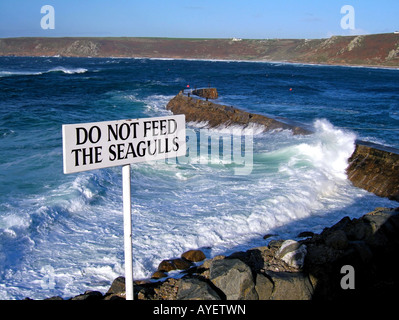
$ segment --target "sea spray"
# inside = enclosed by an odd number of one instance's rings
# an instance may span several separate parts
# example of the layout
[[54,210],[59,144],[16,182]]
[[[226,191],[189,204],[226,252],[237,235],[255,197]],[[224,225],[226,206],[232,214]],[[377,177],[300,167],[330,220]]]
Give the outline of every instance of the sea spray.
[[345,170],[348,165],[348,159],[354,151],[356,135],[354,133],[336,128],[329,122],[324,119],[322,120],[316,120],[314,124],[315,132],[315,143],[309,144],[300,144],[297,148],[299,149],[300,153],[309,158],[316,167],[323,171],[329,176],[342,179],[346,179],[346,174]]

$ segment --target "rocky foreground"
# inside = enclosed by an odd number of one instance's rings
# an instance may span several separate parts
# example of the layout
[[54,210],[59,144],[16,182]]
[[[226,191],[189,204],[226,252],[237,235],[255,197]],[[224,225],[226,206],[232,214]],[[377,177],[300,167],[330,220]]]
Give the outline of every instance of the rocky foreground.
[[[333,226],[325,229],[319,234],[304,232],[298,235],[299,241],[289,239],[271,240],[267,246],[257,247],[244,252],[236,252],[229,256],[218,256],[207,260],[201,250],[191,250],[185,253],[179,258],[162,261],[152,279],[161,278],[157,281],[153,280],[135,281],[134,298],[140,300],[338,300],[363,299],[374,300],[385,299],[390,300],[397,295],[397,289],[399,285],[399,274],[396,269],[399,253],[399,209],[379,208],[358,219],[352,219],[345,217]],[[95,291],[88,291],[70,300],[106,300],[125,299],[125,283],[123,277],[117,277],[106,294]],[[176,277],[176,270],[183,270]],[[167,277],[174,270],[174,277]],[[63,300],[59,296],[51,300]],[[265,240],[272,235],[265,235]]]

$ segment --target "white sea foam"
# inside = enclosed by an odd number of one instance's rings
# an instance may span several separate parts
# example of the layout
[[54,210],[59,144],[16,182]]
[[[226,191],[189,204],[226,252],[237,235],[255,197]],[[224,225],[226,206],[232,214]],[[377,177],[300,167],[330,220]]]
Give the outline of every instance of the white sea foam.
[[42,72],[24,71],[0,71],[0,77],[18,76],[19,75],[39,75],[44,73]]
[[61,72],[67,74],[78,74],[85,73],[89,70],[88,69],[82,68],[69,68],[60,66],[48,70],[46,71],[26,71],[22,70],[14,71],[0,71],[0,77],[19,76],[44,75],[43,74],[55,72]]
[[297,146],[301,154],[310,159],[314,166],[327,174],[327,175],[342,179],[346,179],[345,169],[347,168],[348,164],[347,160],[354,151],[356,135],[350,132],[346,132],[342,130],[334,128],[327,120],[317,120],[315,123],[316,139],[314,144],[301,144]]

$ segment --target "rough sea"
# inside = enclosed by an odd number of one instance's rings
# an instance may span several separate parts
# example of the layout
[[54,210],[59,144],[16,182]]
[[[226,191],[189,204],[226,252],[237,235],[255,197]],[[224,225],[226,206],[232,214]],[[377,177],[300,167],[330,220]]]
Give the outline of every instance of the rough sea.
[[[178,257],[186,250],[200,248],[209,257],[263,245],[276,238],[296,238],[301,231],[319,232],[346,216],[356,218],[380,206],[396,207],[397,203],[353,187],[346,177],[345,170],[356,139],[367,141],[399,149],[399,70],[370,68],[255,62],[148,59],[40,57],[36,58],[0,57],[0,299],[40,299],[57,295],[66,298],[91,290],[107,291],[113,279],[124,274],[122,195],[121,167],[117,167],[67,175],[63,174],[61,124],[68,124],[171,115],[164,107],[184,87],[217,87],[220,97],[216,102],[236,107],[251,112],[293,121],[312,129],[314,133],[306,136],[292,135],[290,131],[261,132],[261,128],[253,128],[251,167],[247,173],[238,175],[235,163],[212,155],[214,161],[158,161],[132,165],[133,259],[135,280],[150,277],[162,260]],[[240,136],[242,129],[220,127],[205,132],[210,137]],[[206,123],[187,123],[187,132],[195,135],[206,128]],[[262,239],[267,233],[277,235],[267,240]]]

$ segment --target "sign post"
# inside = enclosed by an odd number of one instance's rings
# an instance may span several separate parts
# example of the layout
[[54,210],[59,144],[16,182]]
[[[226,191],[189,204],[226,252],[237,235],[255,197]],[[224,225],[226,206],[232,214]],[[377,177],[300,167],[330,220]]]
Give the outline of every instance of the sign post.
[[133,300],[133,260],[132,237],[132,228],[131,205],[131,180],[130,173],[131,166],[129,164],[122,167],[122,175],[123,197],[123,210],[124,232],[124,242],[125,264],[125,282],[126,300]]
[[126,300],[133,300],[133,261],[132,238],[131,191],[131,164],[141,162],[184,156],[186,152],[186,142],[185,119],[184,114],[164,117],[133,119],[80,124],[70,124],[62,126],[63,144],[63,159],[64,173],[66,174],[117,166],[122,166],[123,209],[124,233],[125,277]]

